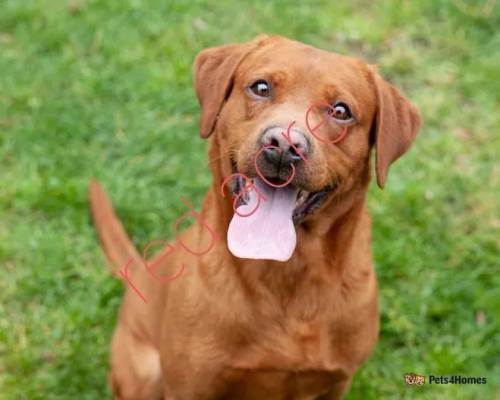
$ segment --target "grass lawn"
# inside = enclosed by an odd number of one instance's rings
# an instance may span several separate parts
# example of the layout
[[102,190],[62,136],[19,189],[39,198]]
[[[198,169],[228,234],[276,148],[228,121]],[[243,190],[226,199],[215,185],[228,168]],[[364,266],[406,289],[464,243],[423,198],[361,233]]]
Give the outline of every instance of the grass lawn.
[[[197,137],[198,106],[191,85],[191,62],[202,47],[249,39],[261,32],[278,33],[329,50],[356,55],[378,64],[383,75],[400,87],[421,111],[425,122],[413,150],[392,168],[385,191],[371,187],[369,203],[373,218],[374,251],[380,288],[381,334],[378,346],[367,364],[358,372],[348,399],[493,399],[500,394],[500,276],[499,272],[500,178],[500,4],[490,0],[305,2],[255,0],[251,4],[225,1],[105,0],[0,0],[0,399],[101,399],[110,396],[105,382],[109,342],[123,285],[109,276],[88,215],[86,186],[92,175],[103,183],[134,241],[141,247],[151,239],[170,238],[172,221],[184,211],[179,194],[198,204],[211,179],[206,167],[205,142]],[[411,389],[402,382],[405,372],[440,375],[454,374],[488,377],[486,385],[431,385]]]

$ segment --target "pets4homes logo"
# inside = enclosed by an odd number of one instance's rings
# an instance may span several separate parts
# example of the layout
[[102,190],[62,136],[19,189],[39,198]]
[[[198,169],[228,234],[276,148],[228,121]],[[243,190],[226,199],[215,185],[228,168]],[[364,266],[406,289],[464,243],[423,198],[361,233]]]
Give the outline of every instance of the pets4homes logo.
[[425,376],[416,374],[414,373],[406,373],[404,376],[405,382],[407,385],[414,386],[422,386],[425,382]]
[[[430,375],[428,377],[428,384],[487,384],[487,377],[471,377],[459,375],[440,376]],[[405,383],[409,386],[423,386],[426,382],[426,376],[413,373],[406,373],[404,376]]]

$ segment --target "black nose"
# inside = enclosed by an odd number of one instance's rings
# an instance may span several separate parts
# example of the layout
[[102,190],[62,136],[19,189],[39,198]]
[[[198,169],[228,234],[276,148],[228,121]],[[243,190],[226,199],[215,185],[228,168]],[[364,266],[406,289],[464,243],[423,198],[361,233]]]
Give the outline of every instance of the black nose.
[[305,159],[309,151],[309,143],[307,138],[303,132],[296,128],[289,129],[289,133],[284,127],[270,127],[265,130],[261,138],[261,142],[263,146],[274,146],[272,147],[268,147],[263,150],[264,155],[267,161],[275,165],[283,166],[287,166],[293,163],[298,163],[301,159]]

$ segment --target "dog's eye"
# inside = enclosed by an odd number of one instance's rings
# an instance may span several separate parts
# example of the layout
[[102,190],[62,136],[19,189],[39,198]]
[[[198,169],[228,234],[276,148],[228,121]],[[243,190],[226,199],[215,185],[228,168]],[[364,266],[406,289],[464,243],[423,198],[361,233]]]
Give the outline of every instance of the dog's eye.
[[270,97],[271,92],[271,88],[269,83],[267,81],[263,80],[259,80],[255,82],[249,87],[249,88],[252,93],[257,96],[265,98]]
[[345,121],[349,120],[353,117],[349,108],[345,103],[341,102],[336,102],[332,107],[328,109],[328,114],[334,118],[341,121]]

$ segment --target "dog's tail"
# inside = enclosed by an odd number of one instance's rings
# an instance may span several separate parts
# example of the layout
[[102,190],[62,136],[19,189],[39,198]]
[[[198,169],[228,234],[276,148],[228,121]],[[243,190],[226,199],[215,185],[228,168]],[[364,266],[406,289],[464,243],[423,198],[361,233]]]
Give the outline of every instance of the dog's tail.
[[132,259],[137,261],[141,260],[141,257],[129,238],[113,209],[110,201],[99,183],[92,178],[89,184],[89,198],[92,218],[105,254],[112,268],[113,273],[118,276],[118,270],[126,264]]

